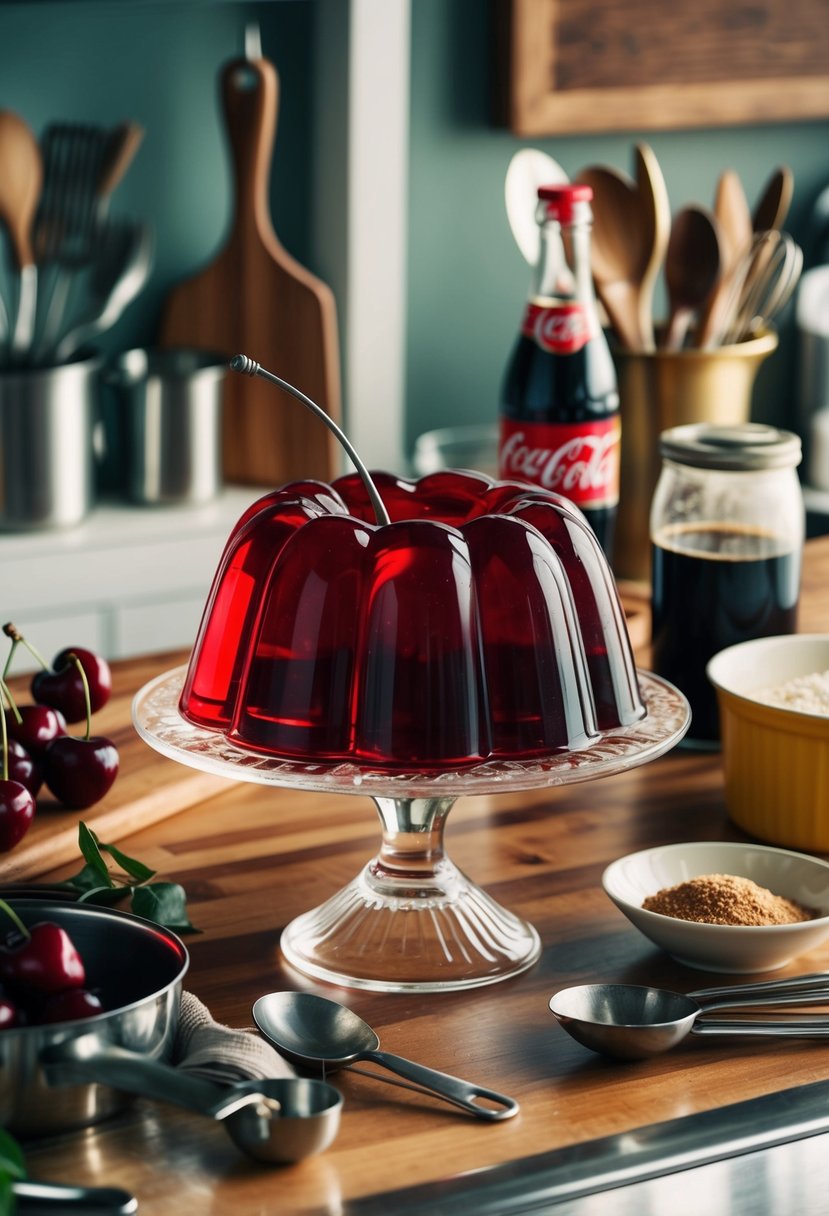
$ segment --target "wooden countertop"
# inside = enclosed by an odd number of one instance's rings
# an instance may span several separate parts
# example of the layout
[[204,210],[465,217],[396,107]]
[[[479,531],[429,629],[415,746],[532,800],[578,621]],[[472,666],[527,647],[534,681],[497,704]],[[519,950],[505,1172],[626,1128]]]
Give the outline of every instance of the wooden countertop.
[[[326,1154],[271,1171],[241,1159],[219,1127],[170,1107],[139,1101],[129,1112],[93,1129],[28,1148],[30,1175],[48,1180],[128,1187],[138,1198],[142,1216],[338,1212],[359,1197],[439,1179],[820,1079],[829,1067],[829,1044],[793,1041],[773,1050],[761,1040],[725,1050],[699,1038],[648,1062],[618,1065],[579,1048],[557,1025],[546,1007],[553,992],[570,984],[600,979],[652,983],[686,990],[727,980],[684,968],[649,945],[602,894],[600,872],[614,858],[656,844],[693,839],[744,839],[726,817],[719,755],[676,750],[646,766],[595,781],[536,792],[462,798],[450,814],[446,845],[453,860],[501,903],[537,926],[544,946],[540,962],[519,978],[463,993],[400,995],[315,986],[281,963],[278,936],[288,921],[322,901],[353,877],[378,848],[380,827],[372,803],[361,796],[326,795],[219,781],[211,795],[124,838],[124,849],[186,887],[192,919],[203,932],[186,940],[192,962],[186,985],[206,1002],[218,1020],[250,1027],[252,1001],[269,990],[296,988],[319,991],[348,1004],[377,1029],[383,1048],[510,1094],[522,1104],[517,1119],[486,1125],[433,1100],[343,1071],[333,1078],[346,1098],[340,1135]],[[805,632],[829,630],[829,537],[808,543],[800,627]],[[129,699],[125,693],[174,664],[165,657],[118,665],[120,729],[126,734]],[[788,973],[829,968],[828,945],[786,968]],[[141,758],[164,780],[172,764],[145,749]],[[79,867],[65,864],[41,877],[60,878]]]

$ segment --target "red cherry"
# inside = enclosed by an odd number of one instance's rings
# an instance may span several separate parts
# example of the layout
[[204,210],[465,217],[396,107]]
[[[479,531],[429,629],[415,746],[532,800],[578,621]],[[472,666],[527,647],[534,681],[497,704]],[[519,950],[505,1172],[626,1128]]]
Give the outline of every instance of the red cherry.
[[0,1031],[6,1029],[12,1028],[19,1024],[18,1014],[18,1010],[14,1002],[4,994],[0,996]]
[[76,1020],[95,1016],[103,1011],[103,1004],[95,994],[84,988],[77,988],[60,992],[49,999],[43,1007],[39,1019],[41,1023],[50,1023]]
[[11,738],[8,742],[8,766],[9,778],[22,784],[36,798],[42,784],[42,776],[35,762],[20,742]]
[[50,742],[65,733],[66,722],[61,713],[52,708],[41,705],[27,705],[18,708],[22,722],[18,723],[12,711],[6,710],[7,725],[9,736],[20,742],[32,757],[39,757]]
[[42,763],[43,777],[50,791],[64,806],[74,809],[83,809],[92,805],[105,796],[115,781],[119,768],[119,754],[113,743],[104,737],[82,738],[64,735],[51,741],[43,754]]
[[18,780],[0,780],[0,852],[8,852],[24,837],[32,822],[35,812],[35,800],[30,791]]
[[52,671],[40,670],[33,676],[31,687],[33,698],[39,703],[59,710],[70,724],[85,720],[87,715],[83,683],[80,672],[70,656],[75,655],[83,668],[89,686],[90,712],[94,713],[105,705],[110,698],[112,686],[111,670],[106,660],[87,649],[76,647],[66,647],[53,660]]
[[11,950],[5,950],[0,958],[0,970],[6,981],[49,994],[59,992],[66,989],[83,987],[86,977],[83,963],[68,933],[56,923],[45,921],[36,924],[29,929],[30,935],[22,944]]

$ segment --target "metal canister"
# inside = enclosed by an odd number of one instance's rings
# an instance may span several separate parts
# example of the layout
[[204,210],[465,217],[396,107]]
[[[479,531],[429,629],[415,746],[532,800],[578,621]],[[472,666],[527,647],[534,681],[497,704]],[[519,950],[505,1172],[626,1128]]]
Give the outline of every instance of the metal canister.
[[103,481],[107,491],[124,491],[127,498],[138,504],[199,504],[215,498],[222,488],[221,442],[223,390],[228,362],[218,354],[193,349],[173,348],[166,350],[135,349],[124,353],[104,372],[104,415],[105,449]]
[[660,435],[662,467],[650,510],[653,668],[686,694],[692,709],[692,723],[684,744],[714,749],[720,744],[716,694],[705,673],[706,664],[719,650],[751,638],[789,633],[796,631],[805,523],[804,503],[796,470],[801,458],[801,441],[796,434],[758,423],[730,426],[699,424],[671,428]]
[[79,524],[88,514],[94,502],[94,461],[93,438],[100,359],[92,357],[51,368],[37,369],[7,369],[0,372],[0,530],[22,532],[66,528]]

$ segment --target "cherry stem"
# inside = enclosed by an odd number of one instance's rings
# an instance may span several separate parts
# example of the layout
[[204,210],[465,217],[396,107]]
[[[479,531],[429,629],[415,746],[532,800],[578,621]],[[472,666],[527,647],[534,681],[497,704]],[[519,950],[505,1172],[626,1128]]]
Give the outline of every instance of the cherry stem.
[[15,926],[27,940],[31,938],[31,932],[11,906],[4,900],[0,898],[0,909],[11,919]]
[[83,685],[86,717],[86,732],[84,738],[86,742],[90,739],[91,729],[91,701],[88,680],[85,671],[81,662],[77,655],[70,653],[67,657],[67,661],[73,663],[76,667],[78,671]]
[[260,377],[276,385],[295,397],[316,415],[336,437],[353,463],[362,480],[374,511],[377,524],[383,527],[391,523],[390,519],[373,479],[346,435],[321,407],[299,390],[283,379],[261,367],[261,365],[244,354],[238,354],[231,359],[229,367],[233,370],[252,377]]
[[8,756],[8,731],[6,717],[6,704],[14,705],[4,680],[0,680],[0,691],[2,691],[2,699],[3,703],[0,707],[0,714],[2,734],[2,779],[5,783],[9,779]]
[[7,680],[14,654],[18,646],[21,642],[44,670],[49,670],[49,665],[37,650],[20,632],[12,622],[7,622],[3,627],[3,632],[13,641],[10,650],[3,672],[3,680]]

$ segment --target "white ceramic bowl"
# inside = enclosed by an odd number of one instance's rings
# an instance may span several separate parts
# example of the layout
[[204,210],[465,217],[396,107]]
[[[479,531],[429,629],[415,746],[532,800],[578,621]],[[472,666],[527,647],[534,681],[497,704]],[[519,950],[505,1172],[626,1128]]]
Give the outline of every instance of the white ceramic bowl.
[[[702,842],[661,846],[626,856],[606,867],[601,882],[607,895],[639,931],[681,963],[702,970],[740,974],[777,970],[798,955],[814,949],[829,936],[829,863],[807,855],[758,844]],[[701,875],[717,873],[747,878],[778,895],[819,911],[820,916],[808,921],[767,927],[717,925],[686,921],[643,909],[642,900],[662,890]]]
[[757,639],[732,646],[713,657],[705,670],[718,693],[726,803],[730,817],[749,834],[770,843],[796,849],[829,852],[829,716],[766,704],[757,696],[762,690],[777,687],[795,678],[829,670],[829,635],[794,634]]

